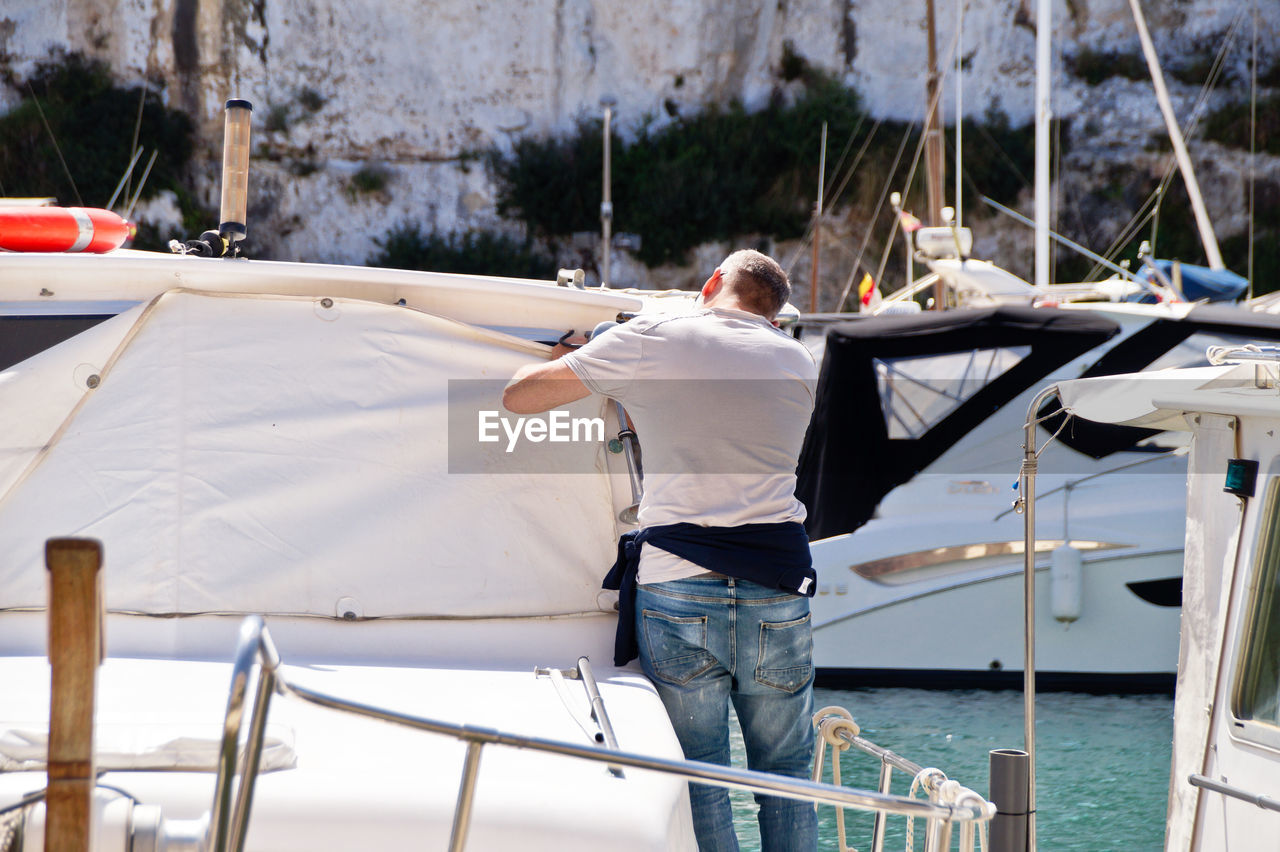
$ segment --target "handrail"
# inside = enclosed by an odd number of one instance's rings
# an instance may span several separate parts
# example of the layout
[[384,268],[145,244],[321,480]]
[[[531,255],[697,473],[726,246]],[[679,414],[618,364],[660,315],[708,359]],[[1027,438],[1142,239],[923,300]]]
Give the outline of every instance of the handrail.
[[1191,774],[1188,778],[1188,782],[1193,786],[1222,794],[1226,796],[1250,803],[1262,809],[1280,812],[1280,800],[1266,795],[1252,793],[1241,788],[1215,780],[1199,774]]
[[923,767],[890,750],[883,748],[860,736],[849,734],[843,732],[838,735],[851,745],[866,754],[876,758],[884,764],[909,773],[914,776],[924,771]]
[[[592,717],[599,727],[600,733],[607,748],[617,750],[619,746],[608,714],[601,695],[588,658],[584,655],[578,658],[578,669],[579,675],[583,682],[591,708]],[[608,770],[616,777],[624,776],[620,768],[611,765]]]
[[603,751],[570,743],[529,736],[508,734],[494,729],[449,723],[397,713],[327,695],[280,680],[278,684],[283,693],[313,704],[484,745],[502,745],[682,776],[706,784],[825,804],[863,809],[885,808],[898,815],[955,821],[984,820],[989,818],[984,809],[934,804],[895,795],[890,796],[836,787],[829,784],[694,761],[668,759],[622,751]]
[[[216,852],[243,852],[254,787],[259,768],[269,702],[277,684],[276,679],[280,658],[260,615],[246,617],[241,626],[219,753],[218,773],[209,827],[210,836],[206,847]],[[249,730],[242,767],[239,758],[239,738],[249,680],[253,667],[260,664],[260,672],[256,686]],[[233,808],[231,802],[232,784],[239,768],[241,779]]]
[[[814,781],[694,761],[670,759],[611,749],[606,750],[560,741],[507,733],[489,728],[445,722],[396,712],[332,696],[290,682],[278,671],[281,661],[261,616],[250,616],[242,623],[229,698],[208,848],[238,852],[243,848],[253,788],[248,774],[241,780],[235,810],[229,814],[230,786],[240,761],[236,760],[249,674],[256,663],[261,667],[241,773],[257,770],[271,690],[315,705],[454,738],[469,744],[449,849],[462,850],[466,836],[482,746],[500,745],[673,775],[705,784],[840,807],[877,811],[935,822],[964,824],[990,820],[996,811],[993,803],[955,804],[918,800],[904,796],[856,790]],[[893,755],[868,742],[880,754]],[[914,764],[892,755],[903,766]]]
[[[913,779],[912,792],[917,784],[922,784],[936,804],[940,795],[950,804],[980,803],[985,806],[986,800],[977,793],[951,780],[939,769],[923,767],[860,736],[860,729],[847,710],[837,706],[823,708],[815,714],[814,721],[818,729],[817,752],[813,774],[814,781],[820,778],[825,745],[829,743],[836,747],[831,766],[833,784],[840,785],[839,751],[851,746],[880,761],[879,789],[882,794],[890,793],[893,768],[908,772]],[[928,821],[925,850],[950,849],[951,822],[947,821]],[[886,832],[886,811],[877,809],[872,829],[871,852],[883,852]],[[978,821],[961,822],[960,850],[973,850]],[[837,809],[836,818],[838,849],[842,852],[852,852],[846,841],[843,812]],[[908,816],[908,839],[912,836],[911,824]],[[984,832],[982,848],[986,849],[986,836]]]
[[1280,360],[1280,347],[1274,346],[1263,346],[1252,344],[1248,344],[1240,346],[1212,345],[1206,348],[1206,358],[1211,365],[1222,365],[1228,363],[1257,362],[1262,363],[1275,363]]
[[1035,812],[1036,808],[1035,653],[1035,570],[1036,550],[1035,517],[1037,504],[1036,487],[1039,454],[1048,446],[1048,442],[1038,450],[1036,426],[1045,419],[1037,416],[1042,404],[1059,392],[1056,383],[1040,391],[1031,402],[1027,412],[1024,429],[1023,460],[1020,468],[1018,497],[1015,505],[1024,516],[1024,714],[1024,749],[1027,753],[1029,762],[1027,806],[1028,813],[1027,838],[1029,852],[1037,852]]

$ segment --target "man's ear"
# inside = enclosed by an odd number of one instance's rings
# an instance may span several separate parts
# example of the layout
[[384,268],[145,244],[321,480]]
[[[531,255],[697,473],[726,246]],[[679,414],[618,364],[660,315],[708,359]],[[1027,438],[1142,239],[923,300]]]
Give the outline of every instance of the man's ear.
[[721,289],[723,285],[723,277],[721,271],[717,268],[704,284],[701,290],[701,295],[704,302],[714,297]]

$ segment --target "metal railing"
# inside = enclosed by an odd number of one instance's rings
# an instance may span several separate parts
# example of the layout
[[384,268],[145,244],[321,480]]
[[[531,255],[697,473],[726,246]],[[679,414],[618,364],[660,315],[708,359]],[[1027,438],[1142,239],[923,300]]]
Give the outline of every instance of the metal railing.
[[[815,714],[818,734],[813,776],[815,781],[820,778],[826,746],[831,745],[839,751],[851,747],[880,762],[879,792],[884,795],[890,794],[894,769],[905,772],[935,797],[945,789],[955,805],[978,804],[981,808],[989,804],[978,794],[951,781],[940,769],[924,767],[896,753],[860,736],[860,729],[847,711],[839,707],[827,707]],[[926,832],[926,849],[949,849],[951,845],[950,821],[931,821]],[[871,852],[883,852],[889,811],[876,809],[872,829]],[[960,849],[973,849],[977,820],[961,822]],[[839,834],[839,850],[847,849],[843,814],[837,811],[837,830]],[[838,752],[832,756],[833,782],[838,785],[840,777]]]
[[[242,623],[224,726],[208,848],[220,852],[243,852],[271,695],[277,693],[327,708],[450,737],[468,743],[448,849],[458,852],[465,847],[483,746],[500,745],[598,762],[610,767],[625,767],[668,774],[699,783],[853,809],[924,819],[927,823],[925,852],[937,852],[949,848],[950,827],[988,821],[995,813],[995,805],[984,800],[961,804],[921,800],[887,793],[862,791],[814,781],[687,760],[678,760],[502,732],[494,729],[449,723],[392,711],[324,694],[289,682],[280,672],[280,657],[260,616],[250,616]],[[858,748],[881,757],[884,764],[919,773],[919,767],[858,737]],[[255,666],[258,670],[245,746],[241,752],[240,742],[249,688]]]
[[1280,812],[1280,800],[1266,795],[1254,793],[1232,785],[1198,774],[1191,774],[1187,780],[1192,786],[1219,793],[1223,795],[1249,803],[1263,809]]

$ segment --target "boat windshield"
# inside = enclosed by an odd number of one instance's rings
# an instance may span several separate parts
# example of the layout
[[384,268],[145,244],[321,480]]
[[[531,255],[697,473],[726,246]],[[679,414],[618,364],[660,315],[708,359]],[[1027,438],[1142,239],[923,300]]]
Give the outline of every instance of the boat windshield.
[[955,409],[1027,357],[1031,351],[1030,345],[975,350],[932,356],[885,357],[873,359],[885,425],[891,439],[919,437],[951,414]]

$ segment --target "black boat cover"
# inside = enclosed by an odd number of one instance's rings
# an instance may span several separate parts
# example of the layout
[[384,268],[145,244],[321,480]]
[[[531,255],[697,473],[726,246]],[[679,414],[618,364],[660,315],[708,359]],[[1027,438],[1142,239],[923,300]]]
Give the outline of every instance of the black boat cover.
[[[837,325],[829,329],[817,392],[815,412],[799,462],[797,494],[809,510],[806,525],[811,540],[851,532],[871,518],[882,497],[937,459],[947,448],[1019,394],[1045,380],[1053,371],[1116,335],[1120,326],[1108,319],[1085,312],[1018,306],[868,318]],[[880,395],[875,361],[1013,347],[1030,348],[1022,360],[992,379],[922,433],[910,438],[890,437]]]

